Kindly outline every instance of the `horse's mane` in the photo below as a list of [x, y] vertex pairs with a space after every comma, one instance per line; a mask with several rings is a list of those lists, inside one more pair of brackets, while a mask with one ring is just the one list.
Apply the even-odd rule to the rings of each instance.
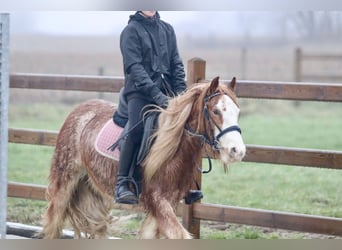
[[203, 89], [209, 85], [206, 84], [199, 84], [192, 87], [182, 94], [170, 100], [168, 108], [164, 110], [161, 108], [158, 123], [158, 129], [151, 139], [154, 142], [149, 153], [143, 163], [144, 169], [144, 177], [146, 182], [149, 182], [160, 167], [171, 160], [172, 160], [178, 149], [183, 135], [185, 123], [189, 121], [189, 117], [192, 112], [194, 103], [203, 103], [203, 99], [205, 95]]

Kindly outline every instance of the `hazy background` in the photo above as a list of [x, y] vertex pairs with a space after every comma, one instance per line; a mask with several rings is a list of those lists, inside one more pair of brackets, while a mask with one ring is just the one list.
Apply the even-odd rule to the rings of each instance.
[[[180, 36], [185, 36], [200, 37], [204, 35], [213, 34], [218, 37], [223, 36], [234, 36], [243, 37], [246, 39], [256, 37], [269, 37], [281, 39], [311, 38], [337, 38], [341, 39], [342, 35], [341, 28], [342, 19], [340, 11], [160, 11], [161, 18], [172, 24]], [[13, 12], [11, 16], [12, 34], [29, 34], [27, 33], [58, 35], [118, 35], [121, 31], [128, 20], [128, 15], [135, 13], [131, 11], [47, 11], [41, 12], [38, 11], [34, 12]]]
[[[207, 61], [206, 79], [218, 76], [226, 80], [235, 75], [238, 80], [245, 79], [266, 81], [294, 81], [295, 48], [301, 48], [304, 53], [326, 53], [334, 55], [342, 54], [342, 12], [308, 11], [301, 12], [295, 11], [160, 11], [161, 18], [173, 25], [178, 37], [179, 51], [187, 68], [187, 60], [199, 56]], [[17, 12], [11, 13], [10, 62], [10, 73], [73, 74], [123, 76], [121, 53], [119, 49], [119, 34], [125, 26], [132, 11], [126, 12], [115, 11], [111, 12]], [[330, 216], [342, 218], [341, 170], [276, 166], [272, 164], [242, 163], [231, 167], [227, 175], [223, 177], [223, 169], [214, 167], [212, 173], [203, 178], [204, 202]], [[241, 98], [239, 102], [241, 110], [240, 124], [246, 144], [337, 150], [342, 150], [341, 126], [342, 112], [340, 103], [314, 102], [300, 102]], [[116, 93], [93, 93], [73, 91], [60, 91], [21, 89], [10, 88], [9, 119], [10, 127], [58, 131], [72, 107], [84, 100], [95, 97], [116, 101]], [[9, 153], [9, 181], [33, 183], [46, 185], [53, 147], [19, 144], [10, 144]], [[28, 224], [41, 225], [41, 216], [47, 204], [43, 202], [38, 206], [27, 200], [11, 198], [9, 207], [8, 220]], [[342, 61], [321, 61], [305, 62], [302, 66], [302, 72], [326, 76], [342, 74]], [[240, 230], [236, 227], [219, 225], [222, 229], [215, 238], [263, 238], [267, 231], [271, 234], [268, 238], [277, 238], [272, 231], [263, 229], [257, 233], [249, 228]], [[139, 223], [141, 217], [133, 215], [134, 224], [128, 219], [119, 227], [123, 232], [123, 238], [135, 237], [137, 230], [131, 226]], [[331, 78], [309, 80], [319, 82], [330, 82]], [[280, 238], [299, 238], [297, 234], [289, 237], [287, 233]], [[209, 227], [214, 228], [217, 224], [210, 222]]]
[[[193, 57], [201, 57], [207, 61], [207, 74], [208, 78], [218, 75], [225, 79], [235, 76], [239, 79], [264, 80], [275, 80], [294, 81], [294, 51], [298, 46], [306, 52], [326, 52], [334, 54], [341, 53], [342, 46], [342, 11], [160, 11], [161, 18], [173, 25], [177, 35], [180, 53], [185, 63]], [[119, 37], [120, 33], [127, 23], [129, 16], [135, 11], [48, 11], [22, 12], [11, 12], [10, 19], [11, 24], [10, 65], [11, 72], [45, 73], [62, 74], [89, 74], [122, 75], [122, 62], [119, 46]], [[308, 63], [303, 66], [303, 71], [336, 75], [341, 69], [341, 62]]]

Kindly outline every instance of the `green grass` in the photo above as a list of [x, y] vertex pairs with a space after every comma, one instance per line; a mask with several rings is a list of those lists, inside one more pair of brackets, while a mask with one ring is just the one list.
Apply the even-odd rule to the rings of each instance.
[[41, 225], [42, 220], [42, 216], [46, 208], [46, 202], [42, 201], [29, 200], [25, 199], [12, 198], [8, 198], [7, 202], [8, 207], [7, 212], [7, 220], [11, 222], [19, 222], [24, 224], [33, 225]]
[[[269, 164], [244, 162], [231, 165], [227, 174], [225, 174], [219, 163], [215, 164], [212, 173], [203, 176], [202, 183], [205, 196], [202, 202], [285, 211], [330, 216], [342, 217], [342, 188], [340, 184], [342, 177], [342, 170], [336, 170]], [[243, 137], [246, 144], [255, 144], [292, 147], [337, 150], [342, 150], [342, 134], [340, 130], [342, 126], [342, 109], [340, 104], [324, 103], [303, 103], [297, 108], [287, 101], [272, 101], [258, 100], [251, 103], [243, 103], [248, 111], [246, 115], [242, 106], [242, 113], [239, 123], [243, 130]], [[203, 168], [207, 166], [207, 161], [203, 159]]]
[[[231, 166], [227, 174], [220, 168], [219, 163], [215, 165], [212, 172], [202, 177], [202, 186], [205, 196], [202, 201], [206, 203], [212, 203], [244, 207], [248, 207], [311, 214], [340, 217], [342, 217], [342, 188], [340, 184], [342, 178], [342, 174], [340, 170], [328, 170], [309, 168], [286, 166], [280, 166], [267, 164], [238, 163]], [[208, 163], [204, 162], [203, 165]]]
[[[216, 239], [214, 240], [221, 239], [309, 239], [313, 237], [312, 234], [297, 232], [294, 233], [283, 230], [272, 230], [259, 227], [231, 224], [214, 224], [202, 223], [201, 228], [201, 238], [204, 239]], [[316, 234], [315, 237], [320, 238]]]
[[62, 104], [36, 103], [33, 103], [28, 105], [23, 104], [11, 105], [9, 107], [9, 121], [10, 127], [23, 128], [41, 129], [50, 130], [59, 130], [67, 115], [72, 110], [73, 106]]
[[302, 102], [300, 106], [296, 108], [291, 101], [267, 100], [243, 100], [241, 108], [241, 112], [240, 125], [243, 131], [243, 137], [246, 144], [254, 144], [278, 146], [282, 146], [323, 149], [342, 150], [342, 134], [340, 131], [342, 127], [342, 109], [341, 104], [337, 103]]
[[[337, 170], [244, 162], [231, 165], [226, 175], [219, 163], [215, 162], [212, 173], [202, 176], [204, 196], [203, 202], [237, 206], [329, 216], [342, 217], [342, 170]], [[243, 137], [246, 144], [252, 144], [308, 148], [336, 150], [342, 150], [342, 109], [340, 104], [328, 103], [302, 102], [299, 107], [295, 107], [290, 101], [241, 100], [241, 112], [240, 125], [243, 131]], [[53, 147], [16, 144], [9, 144], [9, 158], [8, 177], [9, 181], [42, 184], [46, 185], [53, 151]], [[10, 105], [10, 127], [58, 130], [72, 107], [67, 105], [46, 104]], [[252, 227], [231, 225], [225, 230], [214, 230], [211, 226], [204, 225], [201, 229], [203, 238], [213, 239], [244, 238], [252, 239], [261, 238], [304, 238], [302, 234], [295, 234], [290, 236], [272, 232], [265, 233], [263, 229]], [[20, 199], [8, 198], [8, 217], [10, 221], [17, 221], [30, 224], [40, 224], [39, 219], [47, 203]], [[125, 224], [126, 231], [123, 232], [122, 237], [129, 238], [134, 237], [141, 222], [140, 216]], [[203, 159], [203, 168], [207, 166], [207, 161]]]

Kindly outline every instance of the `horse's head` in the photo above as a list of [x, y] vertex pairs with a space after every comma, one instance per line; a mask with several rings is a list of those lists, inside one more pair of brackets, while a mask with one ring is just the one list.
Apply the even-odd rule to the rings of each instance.
[[177, 168], [178, 171], [174, 170], [167, 172], [166, 176], [172, 180], [170, 173], [178, 174], [181, 168], [182, 174], [187, 168], [181, 167], [185, 165], [193, 168], [193, 172], [197, 171], [197, 167], [200, 163], [202, 159], [202, 149], [203, 145], [209, 155], [221, 160], [225, 166], [232, 162], [239, 161], [245, 156], [246, 148], [241, 136], [241, 131], [238, 125], [239, 109], [235, 92], [235, 88], [236, 82], [234, 77], [229, 84], [219, 84], [219, 79], [217, 76], [210, 84], [206, 83], [193, 84], [187, 91], [169, 101], [169, 105], [167, 109], [161, 109], [158, 121], [159, 128], [150, 139], [154, 142], [148, 154], [142, 164], [145, 169], [144, 174], [145, 183], [149, 183], [159, 169]]
[[236, 79], [234, 77], [229, 84], [219, 84], [219, 77], [215, 77], [211, 82], [209, 86], [202, 95], [203, 101], [203, 135], [207, 138], [206, 141], [214, 152], [221, 160], [224, 164], [228, 164], [234, 162], [242, 160], [246, 152], [246, 147], [243, 141], [240, 128], [238, 124], [238, 120], [240, 111], [235, 93]]

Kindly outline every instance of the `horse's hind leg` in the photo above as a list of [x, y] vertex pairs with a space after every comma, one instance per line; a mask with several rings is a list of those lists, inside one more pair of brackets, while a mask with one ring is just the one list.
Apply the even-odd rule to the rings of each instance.
[[67, 216], [71, 223], [73, 227], [76, 234], [77, 238], [81, 238], [81, 232], [83, 232], [86, 238], [99, 239], [108, 238], [108, 226], [111, 222], [110, 210], [112, 205], [112, 200], [107, 199], [99, 193], [93, 190], [91, 182], [87, 178], [80, 180], [78, 187], [77, 192], [75, 192], [72, 199], [68, 210], [67, 211]]

